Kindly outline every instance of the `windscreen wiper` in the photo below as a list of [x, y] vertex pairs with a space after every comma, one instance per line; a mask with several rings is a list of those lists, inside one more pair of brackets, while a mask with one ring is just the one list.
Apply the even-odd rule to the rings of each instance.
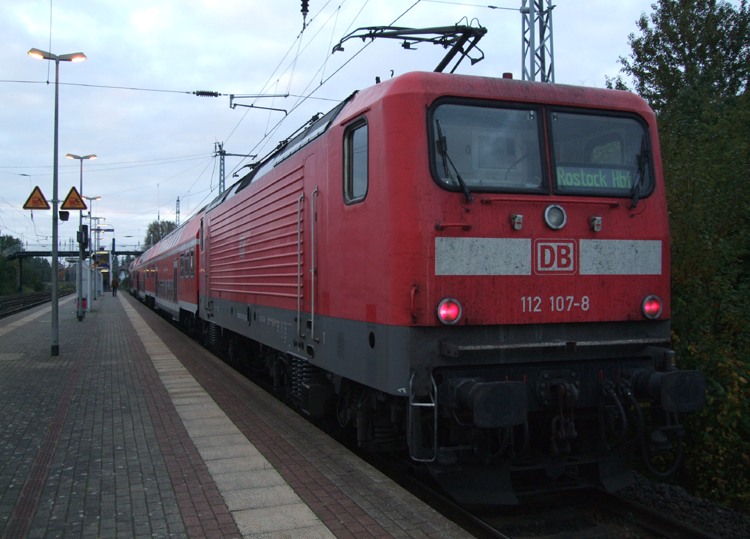
[[436, 118], [436, 123], [438, 136], [437, 147], [440, 154], [443, 159], [446, 174], [449, 179], [453, 179], [449, 169], [448, 164], [453, 168], [456, 174], [458, 184], [464, 192], [467, 202], [473, 201], [473, 198], [469, 189], [449, 155], [447, 149], [447, 139], [443, 135], [440, 120]]
[[636, 156], [637, 167], [637, 175], [630, 209], [636, 208], [638, 204], [640, 196], [640, 189], [645, 177], [645, 168], [648, 162], [648, 149], [646, 143], [646, 139], [645, 135], [642, 135], [641, 149], [640, 153]]

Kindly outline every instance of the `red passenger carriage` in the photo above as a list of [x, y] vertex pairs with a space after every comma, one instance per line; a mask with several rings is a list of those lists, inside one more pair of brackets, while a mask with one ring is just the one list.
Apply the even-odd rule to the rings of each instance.
[[197, 320], [198, 308], [198, 281], [199, 271], [197, 247], [198, 220], [192, 219], [176, 229], [136, 259], [130, 266], [130, 281], [131, 293], [151, 306], [170, 313], [175, 320], [188, 321]]

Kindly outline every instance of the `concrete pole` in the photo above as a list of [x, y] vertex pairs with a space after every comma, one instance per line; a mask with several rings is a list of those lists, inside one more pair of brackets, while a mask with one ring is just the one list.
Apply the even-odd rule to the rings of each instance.
[[91, 219], [91, 213], [93, 204], [93, 200], [91, 200], [89, 206], [88, 214], [89, 228], [88, 248], [89, 250], [89, 275], [88, 282], [87, 305], [87, 312], [91, 312], [92, 308], [93, 294], [92, 290], [93, 290], [92, 282], [93, 280], [93, 268], [92, 259], [93, 255], [92, 248], [92, 237], [93, 231]]
[[[83, 306], [83, 293], [82, 286], [83, 260], [84, 254], [82, 220], [82, 211], [79, 211], [79, 255], [77, 267], [76, 281], [77, 299], [77, 317], [79, 321], [83, 320], [85, 313]], [[80, 163], [80, 195], [83, 196], [83, 188], [82, 175], [83, 159], [79, 159]]]
[[55, 55], [55, 100], [54, 123], [53, 190], [52, 237], [51, 300], [51, 325], [52, 333], [51, 356], [55, 357], [59, 355], [59, 337], [58, 314], [59, 310], [58, 291], [58, 179], [58, 129], [59, 81], [59, 58]]

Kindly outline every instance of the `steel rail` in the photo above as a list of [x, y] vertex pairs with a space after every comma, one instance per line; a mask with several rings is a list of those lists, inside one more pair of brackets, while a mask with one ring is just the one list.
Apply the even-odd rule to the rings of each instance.
[[[51, 301], [51, 292], [42, 292], [29, 294], [22, 296], [14, 296], [0, 300], [0, 318], [4, 318], [23, 311], [46, 303]], [[58, 298], [63, 297], [75, 292], [70, 291], [58, 293]]]
[[596, 494], [595, 501], [602, 509], [612, 512], [626, 518], [635, 518], [638, 525], [669, 539], [722, 539], [718, 536], [700, 529], [692, 525], [656, 511], [637, 502], [631, 500], [618, 493], [608, 493], [603, 491]]

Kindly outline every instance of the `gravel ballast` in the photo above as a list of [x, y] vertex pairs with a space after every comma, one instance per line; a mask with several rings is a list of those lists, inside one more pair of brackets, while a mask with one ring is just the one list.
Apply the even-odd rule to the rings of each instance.
[[709, 501], [691, 495], [683, 487], [654, 482], [639, 474], [636, 474], [636, 483], [617, 493], [631, 500], [639, 503], [656, 511], [667, 515], [724, 539], [750, 539], [750, 515], [732, 510]]

